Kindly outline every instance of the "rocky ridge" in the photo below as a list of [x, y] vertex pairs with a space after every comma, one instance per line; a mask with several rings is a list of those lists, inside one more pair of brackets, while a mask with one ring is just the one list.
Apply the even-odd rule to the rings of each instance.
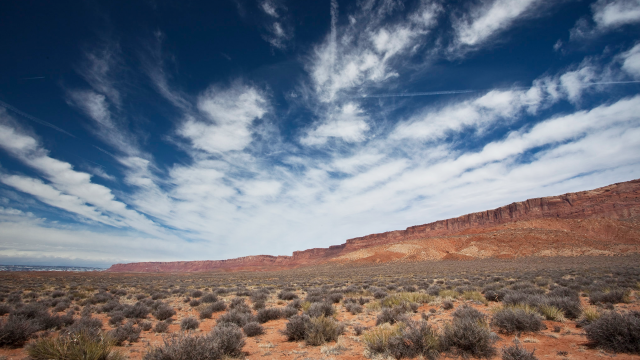
[[279, 270], [331, 262], [347, 263], [358, 262], [420, 261], [446, 259], [465, 259], [493, 257], [613, 255], [640, 251], [640, 179], [591, 190], [533, 199], [513, 203], [499, 208], [411, 227], [401, 230], [369, 235], [347, 240], [344, 244], [293, 252], [292, 256], [257, 255], [225, 260], [158, 262], [148, 262], [112, 265], [107, 271], [114, 272], [191, 272], [214, 271], [256, 271]]

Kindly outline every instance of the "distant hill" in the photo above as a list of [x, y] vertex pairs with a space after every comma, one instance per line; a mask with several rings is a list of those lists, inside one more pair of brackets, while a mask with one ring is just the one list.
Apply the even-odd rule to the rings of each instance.
[[533, 199], [513, 203], [499, 208], [411, 227], [401, 230], [369, 235], [347, 240], [344, 244], [295, 252], [290, 256], [257, 255], [225, 260], [184, 261], [168, 262], [145, 262], [113, 265], [106, 272], [195, 272], [218, 271], [260, 271], [289, 269], [332, 262], [345, 263], [361, 263], [409, 262], [430, 260], [486, 258], [490, 257], [503, 258], [538, 256], [614, 255], [640, 252], [640, 179], [591, 190]]

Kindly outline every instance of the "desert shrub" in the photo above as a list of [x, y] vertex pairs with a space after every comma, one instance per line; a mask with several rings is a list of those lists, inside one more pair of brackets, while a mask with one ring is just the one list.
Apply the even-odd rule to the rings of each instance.
[[497, 353], [493, 345], [493, 341], [489, 327], [486, 322], [468, 318], [454, 318], [452, 323], [445, 325], [440, 340], [441, 350], [465, 357], [471, 356], [479, 358], [491, 358]]
[[147, 296], [146, 294], [139, 293], [141, 294], [136, 294], [134, 297], [135, 299], [139, 301], [144, 299], [148, 297]]
[[315, 302], [317, 303], [312, 303], [308, 310], [304, 313], [310, 317], [333, 316], [335, 312], [335, 309], [331, 303], [323, 302]]
[[155, 292], [151, 295], [151, 299], [153, 300], [157, 300], [166, 299], [168, 296], [168, 294], [164, 292]]
[[261, 300], [254, 302], [253, 306], [251, 307], [255, 310], [260, 310], [265, 308], [266, 306], [266, 305], [265, 301]]
[[373, 295], [375, 299], [382, 299], [388, 296], [387, 292], [380, 290], [379, 290], [375, 292], [374, 291]]
[[303, 302], [301, 299], [296, 299], [287, 304], [287, 307], [299, 310], [301, 309], [304, 303]]
[[208, 307], [213, 313], [218, 312], [225, 311], [227, 308], [226, 303], [225, 305], [224, 301], [216, 301], [208, 306]]
[[199, 309], [199, 315], [198, 315], [200, 319], [210, 319], [212, 316], [213, 312], [209, 306], [206, 306]]
[[363, 306], [357, 303], [349, 303], [345, 305], [346, 310], [350, 312], [351, 314], [355, 315], [363, 312]]
[[139, 302], [132, 306], [128, 305], [124, 305], [123, 312], [125, 317], [131, 319], [145, 319], [150, 312], [150, 308]]
[[515, 345], [507, 347], [506, 346], [502, 348], [502, 360], [538, 360], [534, 355], [535, 349], [532, 351], [528, 351], [527, 349], [520, 345], [518, 341], [515, 341]]
[[491, 324], [494, 326], [498, 327], [501, 332], [510, 334], [517, 332], [536, 332], [545, 328], [540, 315], [532, 309], [528, 308], [512, 307], [504, 307], [494, 313]]
[[180, 326], [182, 330], [194, 330], [198, 328], [200, 323], [199, 322], [196, 318], [192, 317], [188, 317], [181, 320]]
[[288, 341], [296, 341], [303, 340], [305, 337], [307, 325], [310, 321], [310, 317], [306, 315], [296, 315], [291, 317], [290, 317], [283, 332]]
[[290, 317], [298, 314], [298, 310], [292, 307], [284, 307], [283, 309], [282, 307], [283, 318], [288, 318]]
[[378, 354], [384, 354], [388, 353], [389, 349], [389, 342], [392, 337], [401, 335], [400, 329], [396, 326], [392, 326], [388, 324], [384, 324], [384, 325], [374, 328], [365, 332], [362, 336], [362, 340], [364, 344], [367, 351], [371, 353]]
[[156, 310], [154, 311], [153, 316], [157, 319], [161, 321], [163, 321], [170, 318], [176, 314], [176, 313], [174, 309], [168, 305], [164, 304], [158, 306]]
[[575, 290], [566, 287], [560, 286], [556, 287], [554, 287], [547, 295], [551, 297], [566, 297], [577, 300], [579, 299], [579, 293]]
[[245, 344], [245, 339], [239, 327], [234, 324], [226, 323], [216, 325], [209, 335], [216, 347], [224, 356], [238, 357], [243, 354], [241, 351]]
[[195, 336], [187, 334], [175, 334], [164, 339], [164, 344], [160, 347], [151, 347], [144, 356], [143, 360], [218, 360], [222, 358], [222, 354], [216, 345], [212, 340], [210, 336]]
[[26, 348], [30, 358], [34, 360], [118, 360], [125, 358], [117, 351], [113, 351], [114, 341], [109, 336], [101, 337], [97, 337], [92, 334], [82, 332], [76, 334], [51, 338], [40, 338]]
[[69, 308], [71, 304], [71, 302], [69, 301], [58, 301], [54, 307], [53, 311], [56, 312], [60, 312], [65, 310]]
[[582, 307], [579, 298], [577, 297], [563, 296], [565, 297], [557, 296], [553, 296], [547, 298], [546, 305], [553, 306], [561, 310], [565, 316], [570, 319], [575, 319], [580, 316], [582, 311]]
[[627, 302], [627, 298], [628, 296], [626, 290], [619, 289], [615, 289], [608, 292], [604, 292], [596, 291], [598, 292], [593, 292], [589, 295], [589, 299], [590, 303], [595, 305], [599, 303], [608, 304], [615, 304]]
[[10, 313], [12, 309], [11, 306], [10, 306], [6, 304], [0, 304], [0, 316]]
[[406, 358], [413, 358], [421, 356], [427, 359], [437, 359], [439, 355], [439, 339], [436, 331], [425, 321], [410, 321], [403, 325], [399, 326], [401, 330], [399, 335], [392, 336], [389, 340], [389, 351], [390, 355], [397, 359]]
[[440, 291], [443, 289], [440, 286], [436, 285], [431, 285], [427, 290], [427, 294], [433, 296], [438, 296]]
[[404, 292], [416, 292], [417, 290], [418, 289], [414, 286], [410, 285], [408, 286], [404, 286], [403, 289]]
[[246, 336], [251, 337], [259, 335], [264, 334], [264, 328], [257, 322], [249, 322], [242, 328]]
[[332, 303], [338, 303], [342, 300], [343, 296], [343, 294], [341, 293], [332, 293], [327, 296], [327, 302]]
[[484, 296], [486, 300], [496, 302], [504, 301], [503, 300], [506, 293], [504, 291], [492, 290], [485, 290], [484, 292]]
[[590, 324], [585, 327], [587, 339], [596, 346], [617, 353], [625, 353], [640, 354], [640, 313], [634, 312], [623, 314], [612, 311], [604, 314]]
[[0, 347], [20, 347], [40, 328], [30, 320], [14, 315], [10, 315], [6, 321], [0, 323]]
[[144, 331], [148, 331], [152, 329], [153, 325], [150, 321], [142, 321], [138, 323], [138, 325], [140, 328], [140, 329]]
[[327, 317], [323, 315], [319, 317], [311, 318], [307, 326], [305, 336], [305, 341], [307, 345], [318, 346], [330, 341], [336, 341], [340, 335], [344, 332], [344, 325], [336, 321], [331, 317]]
[[483, 313], [476, 309], [466, 304], [464, 304], [456, 309], [452, 314], [453, 317], [457, 319], [466, 319], [478, 321], [486, 321], [486, 317]]
[[241, 289], [237, 291], [236, 292], [236, 296], [250, 296], [251, 294], [251, 292], [247, 289]]
[[189, 303], [190, 306], [192, 307], [196, 307], [200, 305], [201, 305], [201, 304], [200, 300], [194, 299], [192, 299]]
[[251, 294], [251, 301], [255, 303], [255, 302], [262, 301], [266, 301], [268, 297], [269, 291], [269, 290], [262, 288], [263, 289], [254, 290]]
[[108, 322], [111, 325], [118, 325], [122, 323], [122, 322], [125, 318], [124, 314], [120, 311], [114, 311], [109, 314], [109, 317], [110, 315]]
[[250, 309], [243, 298], [239, 297], [234, 297], [229, 305], [230, 310], [231, 309], [235, 309], [235, 310], [247, 313], [247, 312], [250, 313], [251, 311]]
[[43, 304], [37, 303], [30, 303], [20, 307], [18, 307], [10, 314], [20, 317], [31, 320], [35, 320], [44, 316], [48, 316], [47, 308]]
[[442, 308], [445, 310], [449, 310], [453, 308], [454, 307], [453, 302], [449, 300], [446, 300], [442, 302]]
[[369, 328], [363, 326], [359, 324], [356, 325], [354, 325], [353, 328], [355, 335], [358, 336], [362, 335], [363, 332]]
[[99, 319], [86, 316], [85, 318], [84, 316], [74, 322], [71, 326], [67, 327], [64, 331], [65, 334], [72, 334], [89, 333], [97, 336], [100, 332], [102, 328], [102, 321]]
[[265, 323], [269, 321], [279, 319], [284, 317], [284, 314], [282, 309], [278, 308], [266, 308], [258, 311], [256, 318], [259, 323]]
[[11, 315], [29, 322], [39, 330], [43, 330], [61, 328], [71, 323], [67, 317], [55, 316], [50, 315], [46, 306], [40, 303], [30, 303], [12, 311]]
[[164, 321], [161, 321], [155, 324], [154, 331], [157, 333], [165, 333], [169, 328], [169, 323]]
[[113, 295], [110, 294], [105, 292], [98, 292], [90, 298], [88, 299], [90, 304], [94, 304], [105, 303], [108, 301], [113, 299]]
[[116, 309], [121, 307], [121, 305], [118, 300], [110, 300], [103, 305], [99, 307], [100, 311], [103, 312], [108, 313]]
[[203, 294], [203, 292], [199, 290], [196, 290], [191, 293], [191, 297], [196, 298], [200, 298]]
[[54, 290], [51, 294], [51, 298], [58, 298], [62, 297], [66, 295], [66, 292], [59, 290]]
[[114, 340], [114, 344], [118, 346], [122, 345], [125, 341], [129, 341], [130, 343], [134, 342], [138, 340], [141, 332], [141, 329], [133, 324], [133, 322], [129, 322], [125, 324], [116, 328], [107, 334]]
[[282, 291], [278, 293], [278, 298], [281, 300], [290, 300], [297, 299], [298, 297], [294, 292], [288, 291]]
[[255, 317], [250, 313], [243, 312], [236, 309], [232, 309], [218, 318], [218, 323], [233, 323], [239, 327], [243, 327], [246, 323], [255, 321]]
[[394, 324], [400, 322], [407, 321], [408, 317], [405, 315], [406, 311], [401, 307], [395, 307], [391, 309], [388, 308], [384, 308], [381, 313], [377, 316], [376, 325], [379, 325], [385, 323]]
[[204, 303], [214, 303], [218, 301], [218, 297], [215, 294], [209, 293], [202, 296], [201, 301]]

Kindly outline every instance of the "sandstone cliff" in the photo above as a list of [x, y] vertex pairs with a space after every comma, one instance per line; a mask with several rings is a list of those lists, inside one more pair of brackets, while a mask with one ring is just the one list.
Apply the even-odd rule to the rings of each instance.
[[640, 179], [611, 185], [593, 190], [548, 197], [531, 199], [494, 209], [390, 232], [375, 234], [347, 240], [344, 244], [323, 248], [317, 248], [294, 252], [291, 256], [277, 256], [259, 255], [226, 260], [130, 263], [114, 265], [106, 271], [117, 272], [180, 272], [249, 270], [254, 271], [277, 270], [330, 262], [367, 262], [412, 261], [490, 257], [545, 256], [610, 255], [640, 251]]

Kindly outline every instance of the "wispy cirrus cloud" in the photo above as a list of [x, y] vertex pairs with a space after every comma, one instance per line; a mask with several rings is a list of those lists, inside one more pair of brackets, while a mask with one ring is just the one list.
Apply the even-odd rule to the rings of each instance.
[[581, 18], [570, 31], [571, 40], [585, 40], [620, 28], [626, 25], [630, 25], [640, 22], [640, 2], [636, 0], [598, 0], [591, 5], [592, 15], [591, 19], [586, 18]]
[[259, 7], [266, 16], [265, 27], [266, 33], [262, 37], [275, 48], [282, 50], [286, 48], [287, 44], [294, 36], [293, 29], [288, 19], [286, 6], [280, 1], [276, 0], [264, 0], [259, 3]]
[[531, 14], [531, 12], [544, 3], [542, 0], [490, 0], [488, 1], [483, 1], [478, 4], [473, 6], [469, 11], [458, 17], [453, 17], [452, 20], [455, 31], [455, 38], [448, 50], [452, 56], [460, 56], [469, 51], [482, 45], [493, 38], [500, 32], [511, 26], [518, 20]]

